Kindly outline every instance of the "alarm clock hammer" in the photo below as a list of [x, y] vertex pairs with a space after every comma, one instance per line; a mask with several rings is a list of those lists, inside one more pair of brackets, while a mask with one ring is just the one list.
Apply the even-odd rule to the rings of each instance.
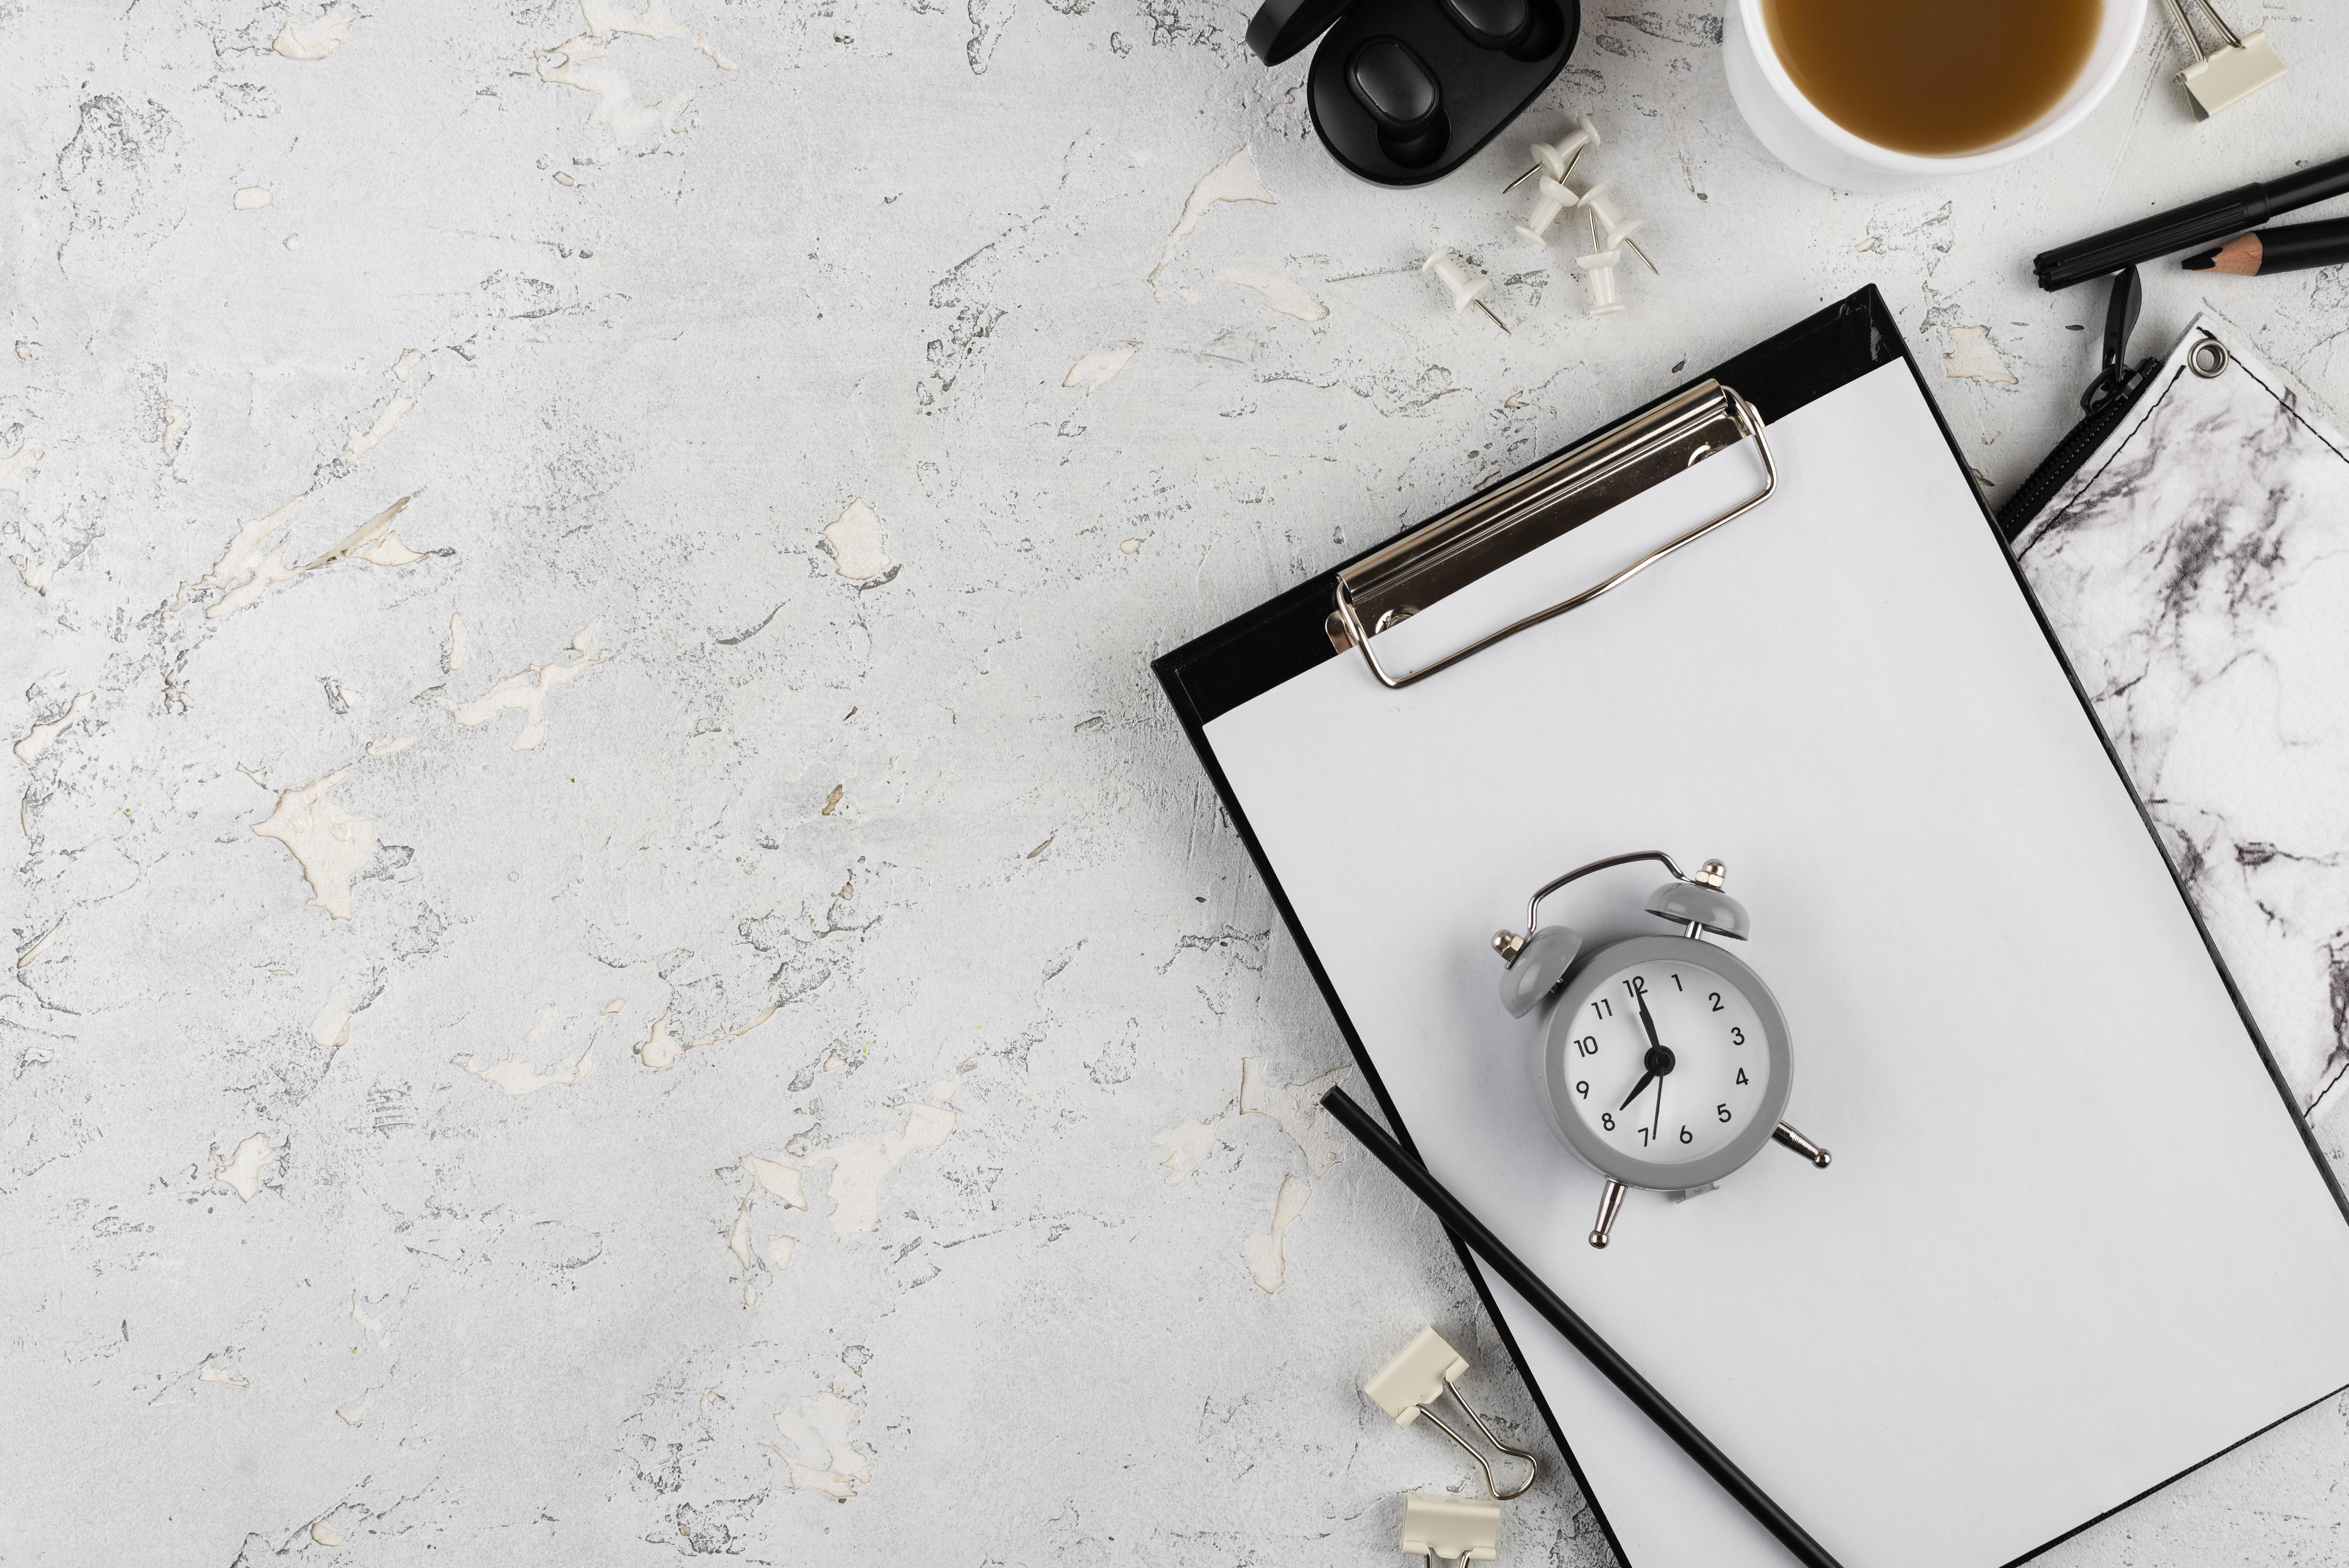
[[[1552, 1126], [1569, 1150], [1606, 1179], [1589, 1244], [1605, 1247], [1626, 1192], [1636, 1188], [1683, 1197], [1707, 1191], [1775, 1140], [1825, 1169], [1830, 1155], [1782, 1119], [1792, 1087], [1791, 1037], [1784, 1013], [1760, 975], [1709, 936], [1742, 942], [1751, 931], [1745, 906], [1724, 891], [1726, 865], [1712, 859], [1689, 874], [1661, 851], [1639, 851], [1596, 860], [1547, 883], [1529, 899], [1526, 933], [1498, 932], [1491, 944], [1505, 965], [1499, 996], [1507, 1012], [1521, 1017], [1548, 1004], [1551, 1015], [1536, 1062], [1540, 1098]], [[1644, 909], [1679, 929], [1673, 934], [1634, 937], [1586, 952], [1583, 935], [1567, 925], [1539, 923], [1540, 903], [1580, 877], [1648, 860], [1662, 863], [1673, 878], [1649, 896]], [[1626, 1114], [1651, 1090], [1653, 1100], [1646, 1119]], [[1668, 1087], [1678, 1116], [1677, 1125], [1663, 1119]]]

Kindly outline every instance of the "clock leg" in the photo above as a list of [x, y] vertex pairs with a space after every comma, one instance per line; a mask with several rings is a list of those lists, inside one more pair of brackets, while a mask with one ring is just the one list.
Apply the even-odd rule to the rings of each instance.
[[1774, 1130], [1773, 1136], [1775, 1140], [1810, 1161], [1816, 1168], [1825, 1169], [1830, 1164], [1831, 1156], [1828, 1150], [1816, 1144], [1788, 1124], [1780, 1122]]
[[1604, 1248], [1609, 1244], [1610, 1230], [1628, 1188], [1622, 1183], [1610, 1178], [1606, 1182], [1596, 1222], [1588, 1237], [1589, 1244], [1595, 1248]]

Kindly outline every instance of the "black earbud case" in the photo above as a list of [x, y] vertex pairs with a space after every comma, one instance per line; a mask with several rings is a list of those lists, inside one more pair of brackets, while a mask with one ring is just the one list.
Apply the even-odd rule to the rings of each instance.
[[1378, 184], [1402, 187], [1429, 183], [1458, 168], [1527, 107], [1556, 78], [1578, 38], [1578, 0], [1266, 0], [1248, 25], [1247, 44], [1266, 65], [1278, 64], [1320, 38], [1308, 72], [1308, 101], [1316, 132], [1335, 159], [1349, 170]]

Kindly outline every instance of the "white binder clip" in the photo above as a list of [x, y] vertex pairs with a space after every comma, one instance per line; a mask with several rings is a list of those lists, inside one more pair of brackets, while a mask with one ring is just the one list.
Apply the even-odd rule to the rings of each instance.
[[1609, 192], [1609, 187], [1602, 181], [1578, 193], [1579, 204], [1589, 216], [1593, 226], [1594, 248], [1611, 251], [1628, 245], [1653, 273], [1659, 273], [1652, 262], [1630, 236], [1643, 226], [1643, 221], [1627, 217]]
[[2209, 0], [2197, 1], [2226, 43], [2206, 54], [2184, 0], [2170, 0], [2171, 7], [2197, 59], [2174, 78], [2186, 88], [2197, 120], [2206, 119], [2285, 75], [2285, 67], [2268, 42], [2263, 28], [2238, 36]]
[[1560, 215], [1577, 204], [1578, 200], [1571, 189], [1556, 180], [1546, 176], [1537, 185], [1540, 200], [1527, 222], [1517, 226], [1517, 232], [1537, 243], [1546, 243], [1550, 231]]
[[1423, 265], [1423, 272], [1432, 272], [1452, 292], [1454, 311], [1464, 311], [1473, 304], [1506, 334], [1510, 330], [1483, 300], [1492, 288], [1489, 279], [1474, 273], [1451, 254], [1446, 247], [1438, 246]]
[[1577, 257], [1576, 262], [1585, 285], [1587, 315], [1595, 318], [1618, 313], [1625, 308], [1618, 296], [1616, 282], [1616, 269], [1621, 252], [1610, 249], [1595, 253]]
[[[1534, 1454], [1500, 1442], [1478, 1413], [1469, 1407], [1456, 1387], [1456, 1380], [1468, 1370], [1468, 1363], [1429, 1326], [1365, 1385], [1365, 1392], [1400, 1425], [1408, 1426], [1423, 1415], [1478, 1463], [1492, 1498], [1504, 1501], [1519, 1496], [1532, 1485], [1539, 1468]], [[1527, 1477], [1513, 1490], [1503, 1492], [1495, 1486], [1489, 1461], [1433, 1411], [1433, 1405], [1447, 1392], [1496, 1452], [1515, 1457], [1528, 1465]]]
[[1495, 1560], [1500, 1511], [1496, 1501], [1443, 1494], [1413, 1492], [1406, 1496], [1401, 1550], [1407, 1554], [1457, 1563]]
[[1551, 180], [1563, 181], [1583, 151], [1601, 144], [1601, 137], [1588, 115], [1578, 117], [1574, 129], [1553, 144], [1534, 143], [1530, 149], [1537, 162], [1505, 187], [1504, 195], [1537, 173], [1545, 171]]

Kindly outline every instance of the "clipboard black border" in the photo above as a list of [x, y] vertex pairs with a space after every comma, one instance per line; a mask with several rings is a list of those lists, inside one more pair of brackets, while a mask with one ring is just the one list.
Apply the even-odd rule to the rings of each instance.
[[[1386, 540], [1154, 660], [1151, 665], [1390, 1127], [1406, 1148], [1417, 1150], [1206, 737], [1206, 723], [1331, 657], [1340, 657], [1323, 630], [1338, 571], [1392, 542]], [[1971, 477], [1971, 469], [1880, 292], [1871, 284], [1654, 399], [1633, 417], [1709, 378], [1736, 389], [1772, 422], [1896, 359], [1907, 366], [1956, 464]], [[2116, 773], [2119, 778], [2321, 1178], [2348, 1225], [2349, 1202], [2193, 901], [2148, 810], [1977, 484], [1972, 489], [1982, 520]], [[1632, 1568], [1613, 1527], [1465, 1245], [1447, 1229], [1451, 1243], [1619, 1563]], [[2311, 1408], [2349, 1390], [2346, 1384], [2284, 1414], [2156, 1485], [2026, 1552], [2000, 1568], [2016, 1568]]]

